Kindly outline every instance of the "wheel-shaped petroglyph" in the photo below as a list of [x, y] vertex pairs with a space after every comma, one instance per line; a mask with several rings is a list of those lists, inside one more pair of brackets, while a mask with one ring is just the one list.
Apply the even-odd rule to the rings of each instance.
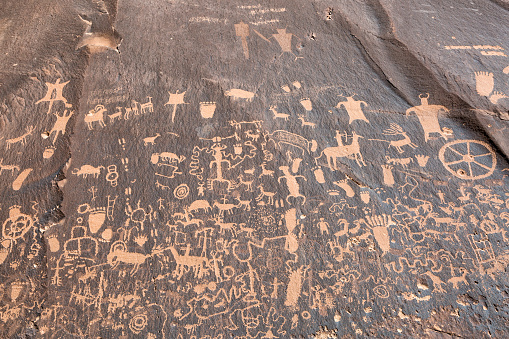
[[446, 169], [456, 177], [467, 180], [474, 180], [489, 177], [494, 171], [497, 161], [495, 152], [488, 143], [476, 140], [456, 140], [446, 144], [439, 150], [439, 158]]

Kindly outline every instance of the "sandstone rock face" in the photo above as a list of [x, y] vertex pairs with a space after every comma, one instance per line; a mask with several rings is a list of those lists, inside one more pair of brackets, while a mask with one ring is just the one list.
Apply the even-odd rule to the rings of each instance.
[[6, 1], [0, 5], [0, 227], [0, 338], [277, 338], [508, 337], [507, 287], [509, 200], [508, 187], [509, 51], [508, 6], [505, 1], [334, 1], [122, 1], [80, 0], [55, 2], [44, 0], [24, 2]]

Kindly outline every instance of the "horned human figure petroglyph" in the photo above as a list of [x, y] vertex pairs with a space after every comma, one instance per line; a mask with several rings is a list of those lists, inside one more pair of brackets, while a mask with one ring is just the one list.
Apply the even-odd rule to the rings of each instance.
[[441, 137], [447, 140], [446, 134], [441, 128], [438, 121], [438, 115], [441, 111], [447, 113], [450, 111], [445, 107], [440, 105], [429, 105], [428, 103], [429, 93], [425, 95], [422, 94], [418, 96], [421, 100], [421, 105], [416, 106], [409, 108], [406, 112], [406, 116], [413, 112], [417, 115], [425, 134], [425, 141], [428, 142], [430, 134], [435, 133], [439, 133]]

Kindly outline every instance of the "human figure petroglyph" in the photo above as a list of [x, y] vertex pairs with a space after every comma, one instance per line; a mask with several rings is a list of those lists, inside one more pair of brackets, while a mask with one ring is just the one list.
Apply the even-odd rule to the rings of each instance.
[[343, 106], [347, 112], [349, 116], [349, 125], [355, 120], [362, 120], [369, 123], [369, 120], [365, 116], [362, 107], [367, 107], [368, 105], [366, 102], [354, 99], [353, 96], [346, 97], [347, 101], [339, 102], [335, 107], [339, 109]]
[[58, 78], [54, 84], [46, 82], [47, 90], [46, 95], [35, 103], [36, 105], [42, 102], [49, 102], [49, 106], [47, 114], [50, 114], [52, 108], [55, 101], [62, 101], [67, 108], [68, 106], [67, 101], [63, 95], [63, 89], [70, 81], [65, 82], [60, 84], [61, 78]]
[[96, 105], [94, 109], [90, 110], [87, 115], [86, 114], [84, 120], [87, 125], [88, 129], [91, 130], [93, 129], [93, 124], [94, 122], [98, 122], [100, 127], [104, 127], [106, 126], [104, 120], [104, 113], [107, 113], [107, 111], [103, 105]]
[[228, 147], [225, 145], [223, 145], [218, 142], [214, 143], [210, 149], [205, 152], [212, 153], [214, 160], [210, 161], [209, 167], [211, 170], [215, 166], [215, 174], [216, 174], [214, 178], [209, 179], [211, 183], [212, 188], [215, 182], [227, 182], [227, 190], [229, 191], [231, 184], [229, 180], [223, 178], [223, 164], [226, 164], [226, 169], [230, 169], [231, 165], [230, 161], [224, 158], [225, 153], [224, 150]]
[[54, 124], [52, 128], [49, 132], [49, 136], [51, 136], [54, 132], [54, 136], [52, 142], [54, 144], [60, 133], [65, 134], [67, 123], [74, 113], [74, 111], [71, 111], [65, 110], [61, 117], [58, 114], [54, 113], [57, 119]]
[[26, 145], [26, 139], [32, 134], [35, 129], [35, 127], [33, 126], [29, 126], [27, 127], [26, 128], [26, 132], [22, 135], [21, 136], [9, 139], [6, 139], [7, 149], [10, 149], [11, 145], [18, 143], [19, 143], [24, 146]]
[[296, 199], [299, 198], [303, 198], [303, 205], [307, 199], [304, 195], [300, 193], [300, 185], [297, 180], [297, 178], [301, 178], [307, 181], [304, 175], [296, 175], [290, 172], [290, 166], [280, 166], [279, 169], [283, 172], [283, 176], [278, 177], [278, 182], [281, 182], [282, 179], [285, 179], [289, 193], [289, 194], [286, 198], [287, 203], [290, 203], [288, 198], [292, 197]]
[[293, 34], [286, 31], [286, 27], [282, 29], [277, 29], [278, 34], [272, 34], [272, 38], [274, 38], [278, 43], [282, 51], [281, 55], [280, 56], [284, 54], [285, 53], [290, 53], [294, 55], [296, 60], [303, 57], [297, 57], [294, 52], [293, 54], [292, 47], [292, 37], [294, 36], [300, 39], [300, 38]]
[[417, 116], [419, 120], [424, 131], [425, 141], [428, 142], [431, 133], [437, 133], [441, 135], [441, 137], [447, 140], [447, 135], [441, 128], [438, 121], [438, 114], [441, 112], [449, 113], [449, 111], [446, 107], [439, 105], [429, 105], [428, 102], [429, 97], [429, 93], [425, 95], [418, 95], [421, 101], [421, 105], [415, 106], [410, 108], [406, 110], [407, 117], [410, 113], [414, 112]]

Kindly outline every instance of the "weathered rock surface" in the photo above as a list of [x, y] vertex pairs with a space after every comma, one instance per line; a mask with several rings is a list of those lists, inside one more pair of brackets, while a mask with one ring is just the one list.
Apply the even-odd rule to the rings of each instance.
[[224, 338], [485, 337], [508, 338], [508, 224], [509, 218], [507, 121], [509, 117], [508, 3], [504, 1], [368, 1], [131, 1], [29, 1], [22, 4], [8, 0], [0, 4], [0, 150], [0, 338]]

